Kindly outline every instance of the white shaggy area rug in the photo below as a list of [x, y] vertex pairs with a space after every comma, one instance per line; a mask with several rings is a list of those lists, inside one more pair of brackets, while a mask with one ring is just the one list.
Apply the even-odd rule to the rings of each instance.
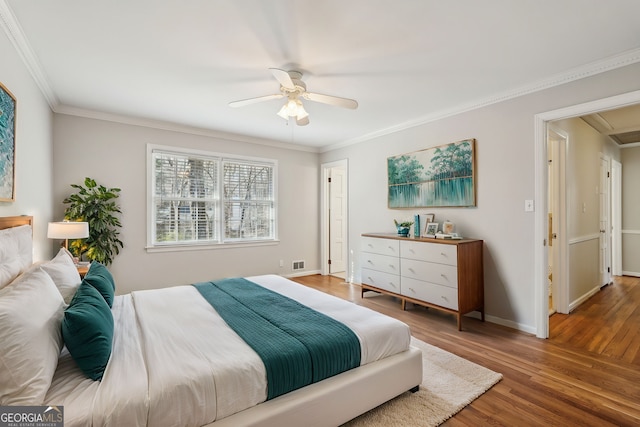
[[384, 404], [348, 422], [343, 426], [354, 427], [364, 426], [369, 427], [387, 427], [436, 426], [442, 423], [454, 415], [501, 380], [502, 375], [450, 353], [412, 337], [411, 345], [422, 350], [423, 356], [423, 379], [419, 391], [415, 393], [407, 392]]

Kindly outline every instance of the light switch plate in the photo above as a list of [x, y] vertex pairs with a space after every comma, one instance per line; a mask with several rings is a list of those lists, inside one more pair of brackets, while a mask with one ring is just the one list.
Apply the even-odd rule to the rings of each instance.
[[533, 212], [534, 210], [534, 201], [532, 200], [525, 200], [524, 204], [524, 208], [525, 212]]

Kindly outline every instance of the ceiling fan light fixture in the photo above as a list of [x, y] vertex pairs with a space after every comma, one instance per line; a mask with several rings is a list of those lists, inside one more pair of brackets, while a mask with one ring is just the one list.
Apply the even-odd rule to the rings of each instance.
[[278, 112], [277, 115], [288, 121], [289, 117], [294, 117], [298, 120], [308, 117], [308, 114], [304, 108], [302, 102], [297, 99], [289, 99]]
[[309, 115], [304, 108], [304, 107], [301, 101], [299, 99], [297, 102], [297, 111], [296, 116], [295, 116], [297, 120], [301, 120], [309, 116]]

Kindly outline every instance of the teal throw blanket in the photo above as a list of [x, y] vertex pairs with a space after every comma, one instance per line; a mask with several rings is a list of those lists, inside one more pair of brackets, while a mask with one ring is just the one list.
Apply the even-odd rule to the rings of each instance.
[[361, 358], [360, 344], [356, 335], [345, 325], [296, 301], [242, 278], [233, 278], [212, 282], [206, 282], [194, 284], [196, 288], [221, 316], [232, 329], [261, 357], [266, 368], [268, 385], [267, 400], [359, 366]]

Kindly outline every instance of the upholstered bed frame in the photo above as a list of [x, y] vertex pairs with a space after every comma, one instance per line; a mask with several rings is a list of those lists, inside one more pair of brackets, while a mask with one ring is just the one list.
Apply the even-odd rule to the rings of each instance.
[[[381, 360], [361, 366], [343, 373], [286, 394], [207, 425], [216, 427], [235, 426], [258, 426], [262, 427], [292, 425], [319, 426], [337, 426], [409, 390], [416, 391], [422, 379], [422, 358], [419, 349], [411, 348], [409, 350]], [[29, 216], [0, 217], [0, 229], [33, 224], [33, 218]]]

